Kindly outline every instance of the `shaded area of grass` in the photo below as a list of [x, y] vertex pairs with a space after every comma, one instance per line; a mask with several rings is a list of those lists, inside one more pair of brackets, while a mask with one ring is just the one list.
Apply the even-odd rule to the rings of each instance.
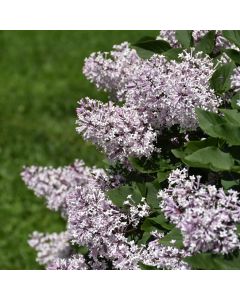
[[94, 51], [109, 51], [113, 45], [126, 40], [132, 42], [145, 35], [156, 35], [157, 31], [150, 32], [136, 31], [0, 31], [0, 120], [1, 124], [0, 145], [0, 269], [38, 269], [42, 268], [35, 262], [35, 253], [27, 244], [28, 235], [35, 230], [46, 232], [61, 231], [65, 226], [64, 222], [57, 213], [52, 212], [45, 208], [44, 201], [35, 197], [24, 185], [20, 177], [20, 173], [23, 165], [45, 165], [62, 166], [70, 163], [76, 158], [82, 159], [89, 165], [102, 166], [103, 157], [92, 145], [84, 143], [75, 131], [75, 111], [78, 99], [85, 96], [104, 99], [106, 95], [97, 91], [82, 75], [82, 69], [84, 58]]

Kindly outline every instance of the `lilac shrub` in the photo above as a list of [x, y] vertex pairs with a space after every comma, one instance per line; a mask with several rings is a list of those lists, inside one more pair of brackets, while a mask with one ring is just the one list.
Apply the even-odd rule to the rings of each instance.
[[[45, 197], [47, 208], [60, 212], [66, 223], [66, 232], [46, 234], [35, 232], [29, 237], [29, 245], [37, 251], [37, 262], [49, 270], [127, 270], [150, 269], [177, 270], [191, 269], [232, 268], [232, 260], [236, 261], [234, 268], [240, 268], [238, 260], [240, 244], [239, 237], [240, 209], [239, 188], [240, 176], [239, 149], [240, 115], [236, 101], [240, 85], [238, 64], [240, 55], [236, 34], [231, 31], [210, 31], [206, 30], [184, 31], [162, 30], [157, 38], [143, 38], [133, 46], [127, 42], [113, 46], [113, 51], [92, 53], [85, 61], [83, 71], [87, 79], [99, 89], [109, 93], [109, 100], [105, 103], [85, 97], [78, 102], [77, 109], [76, 131], [86, 141], [90, 141], [105, 153], [109, 164], [107, 169], [89, 168], [82, 160], [76, 160], [72, 165], [58, 168], [33, 166], [23, 168], [22, 177], [26, 185], [39, 197]], [[204, 258], [199, 265], [199, 257]]]

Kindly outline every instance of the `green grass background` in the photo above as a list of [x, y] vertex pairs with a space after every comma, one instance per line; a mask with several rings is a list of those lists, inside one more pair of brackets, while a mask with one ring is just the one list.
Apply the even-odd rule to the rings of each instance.
[[45, 165], [62, 166], [70, 163], [76, 158], [84, 159], [87, 164], [101, 166], [103, 157], [92, 145], [84, 143], [79, 135], [75, 132], [76, 108], [78, 99], [87, 96], [97, 99], [105, 99], [106, 95], [97, 91], [94, 86], [85, 79], [82, 73], [82, 69], [84, 58], [94, 51], [107, 51], [111, 49], [112, 45], [125, 41], [133, 42], [145, 35], [156, 35], [158, 31], [18, 31], [0, 31], [0, 145], [0, 269], [42, 269], [35, 261], [35, 252], [27, 245], [27, 239], [30, 233], [35, 230], [46, 232], [61, 231], [65, 226], [64, 222], [57, 213], [52, 212], [45, 208], [44, 200], [35, 197], [33, 193], [26, 188], [20, 177], [20, 173], [23, 165]]

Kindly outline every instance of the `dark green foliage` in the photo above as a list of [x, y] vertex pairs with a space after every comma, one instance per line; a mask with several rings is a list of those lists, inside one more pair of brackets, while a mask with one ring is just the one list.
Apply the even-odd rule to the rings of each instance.
[[240, 63], [240, 52], [234, 49], [225, 49], [224, 52], [232, 59], [235, 64], [239, 65]]
[[156, 267], [147, 265], [140, 262], [139, 265], [142, 271], [143, 270], [158, 270]]
[[231, 105], [233, 109], [235, 109], [240, 110], [240, 106], [238, 105], [238, 101], [240, 101], [240, 93], [236, 93], [232, 98], [231, 101]]
[[223, 36], [228, 39], [231, 43], [233, 43], [238, 47], [240, 47], [240, 30], [223, 30]]
[[165, 52], [163, 52], [163, 55], [169, 60], [181, 61], [180, 57], [179, 59], [179, 54], [182, 53], [183, 49], [184, 48], [173, 48]]
[[232, 62], [230, 62], [230, 63], [219, 66], [214, 73], [210, 81], [211, 86], [215, 91], [217, 93], [221, 94], [230, 90], [231, 85], [230, 82], [230, 78], [232, 74], [234, 67], [235, 69], [235, 64]]
[[[151, 52], [160, 54], [170, 49], [171, 49], [171, 47], [168, 42], [167, 42], [163, 40], [156, 40], [156, 38], [154, 37], [145, 36], [139, 40], [134, 44], [135, 47], [146, 50], [151, 51]], [[141, 54], [140, 52], [139, 54]]]
[[207, 134], [212, 137], [201, 141], [191, 141], [187, 143], [183, 149], [173, 149], [172, 152], [176, 157], [181, 159], [185, 164], [191, 167], [209, 169], [216, 172], [221, 171], [231, 171], [239, 173], [240, 171], [240, 167], [238, 161], [231, 152], [231, 147], [226, 153], [226, 146], [240, 146], [240, 114], [237, 110], [227, 109], [222, 109], [223, 117], [215, 113], [199, 109], [196, 110], [196, 111], [200, 128]]
[[208, 54], [212, 53], [215, 43], [215, 31], [209, 31], [197, 44], [195, 48], [195, 51], [198, 52], [202, 51], [203, 52], [207, 54]]
[[121, 208], [124, 207], [123, 201], [127, 200], [128, 195], [132, 195], [132, 198], [134, 202], [136, 205], [139, 204], [142, 198], [142, 195], [137, 186], [135, 185], [129, 186], [131, 185], [126, 185], [122, 186], [118, 187], [120, 188], [113, 189], [107, 192], [107, 194], [108, 196], [115, 205]]
[[216, 255], [208, 253], [200, 253], [190, 257], [183, 259], [191, 265], [193, 269], [212, 270], [239, 270], [240, 268], [240, 257], [239, 253], [235, 253], [228, 255], [222, 256], [224, 255]]
[[183, 248], [183, 238], [181, 232], [178, 228], [174, 228], [160, 240], [160, 244], [168, 246], [172, 246], [179, 248]]
[[188, 48], [193, 45], [192, 30], [177, 30], [176, 33], [176, 37], [177, 39], [184, 48]]

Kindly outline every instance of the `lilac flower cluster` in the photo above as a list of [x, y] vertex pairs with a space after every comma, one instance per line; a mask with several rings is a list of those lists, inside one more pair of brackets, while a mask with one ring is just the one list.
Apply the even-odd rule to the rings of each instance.
[[159, 192], [159, 196], [162, 200], [161, 207], [166, 217], [180, 229], [183, 235], [184, 240], [184, 244], [191, 253], [212, 251], [214, 253], [219, 253], [226, 254], [240, 247], [236, 224], [240, 222], [240, 204], [237, 191], [229, 190], [226, 195], [222, 188], [218, 189], [212, 185], [206, 185], [200, 183], [201, 176], [189, 176], [186, 169], [181, 170], [177, 169], [169, 175], [169, 186], [164, 190]]
[[[215, 110], [220, 105], [221, 101], [214, 93], [209, 84], [210, 79], [215, 70], [213, 62], [210, 58], [199, 53], [194, 55], [185, 51], [180, 56], [182, 62], [178, 63], [175, 61], [167, 61], [165, 57], [161, 55], [155, 55], [146, 61], [140, 59], [125, 65], [124, 73], [121, 74], [121, 80], [116, 80], [117, 84], [113, 85], [119, 100], [124, 100], [127, 107], [138, 110], [142, 115], [143, 112], [148, 115], [150, 124], [155, 128], [159, 128], [163, 126], [169, 127], [178, 123], [183, 128], [191, 129], [196, 126], [196, 118], [194, 113], [195, 107], [201, 107], [210, 110]], [[94, 69], [93, 59], [97, 60], [95, 53], [90, 59], [85, 61], [84, 72], [87, 78], [99, 87], [99, 80], [106, 80], [105, 89], [112, 90], [109, 86], [107, 89], [107, 83], [111, 84], [105, 73], [112, 77], [112, 69], [118, 65], [123, 66], [122, 56], [126, 62], [126, 56], [120, 55], [112, 61], [107, 60], [108, 65], [114, 65], [105, 69], [104, 76], [101, 71], [97, 67], [94, 72], [86, 72], [89, 68]], [[117, 59], [119, 60], [117, 65]]]
[[[158, 241], [160, 239], [155, 239], [155, 242], [148, 245], [138, 245], [133, 241], [129, 241], [125, 236], [129, 228], [136, 226], [136, 220], [144, 217], [149, 214], [148, 206], [144, 202], [136, 207], [134, 211], [132, 209], [129, 215], [121, 211], [107, 199], [104, 193], [100, 189], [92, 187], [84, 188], [78, 187], [73, 194], [69, 197], [68, 204], [68, 229], [72, 237], [72, 242], [87, 246], [89, 250], [89, 258], [102, 269], [105, 267], [101, 263], [103, 258], [107, 261], [111, 261], [112, 265], [114, 269], [139, 269], [138, 263], [143, 262], [161, 268], [170, 268], [174, 269], [183, 268], [187, 268], [187, 265], [181, 260], [186, 253], [173, 247], [169, 247], [161, 246]], [[136, 210], [138, 210], [138, 218], [136, 218]]]
[[90, 57], [85, 59], [85, 64], [83, 70], [83, 74], [92, 82], [96, 84], [97, 88], [102, 89], [109, 92], [113, 95], [115, 95], [119, 89], [131, 75], [130, 73], [133, 65], [134, 66], [138, 65], [141, 61], [141, 58], [137, 54], [136, 50], [130, 48], [130, 44], [126, 42], [122, 43], [123, 44], [113, 46], [113, 49], [110, 53], [106, 52], [103, 53], [99, 52], [90, 54]]
[[197, 122], [194, 109], [198, 107], [215, 112], [222, 101], [210, 87], [209, 81], [215, 69], [212, 59], [201, 53], [193, 54], [193, 51], [189, 52], [184, 51], [179, 56], [182, 62], [168, 61], [164, 56], [155, 54], [150, 59], [144, 60], [139, 58], [135, 50], [131, 50], [128, 43], [124, 43], [118, 46], [114, 46], [114, 50], [110, 54], [110, 58], [105, 54], [97, 53], [92, 55], [85, 61], [84, 70], [85, 76], [98, 87], [113, 93], [118, 101], [124, 101], [124, 105], [118, 106], [112, 103], [104, 104], [87, 98], [79, 102], [77, 128], [78, 132], [83, 134], [84, 138], [93, 142], [106, 152], [110, 159], [124, 161], [128, 156], [143, 157], [149, 157], [155, 149], [154, 143], [156, 139], [156, 134], [161, 135], [162, 129], [176, 125], [185, 130], [194, 130], [197, 126]]
[[47, 267], [48, 270], [88, 270], [89, 268], [87, 264], [86, 263], [84, 256], [80, 254], [75, 254], [71, 256], [66, 258], [59, 258], [59, 257], [50, 262], [50, 263]]
[[82, 134], [85, 139], [91, 141], [101, 147], [101, 148], [107, 155], [110, 160], [118, 160], [124, 162], [128, 156], [133, 156], [141, 157], [142, 156], [149, 157], [154, 149], [154, 143], [156, 136], [148, 122], [147, 116], [144, 112], [140, 113], [132, 107], [122, 107], [116, 106], [111, 102], [104, 104], [98, 101], [91, 100], [87, 98], [79, 102], [80, 107], [77, 110], [78, 118], [77, 125], [78, 123], [77, 131]]
[[29, 240], [29, 245], [37, 251], [37, 261], [39, 264], [48, 265], [57, 258], [64, 258], [69, 256], [70, 252], [69, 236], [68, 232], [45, 234], [37, 232], [33, 232]]
[[76, 160], [72, 165], [64, 167], [52, 168], [54, 167], [36, 167], [38, 166], [25, 167], [21, 174], [24, 181], [28, 188], [34, 191], [35, 195], [41, 197], [45, 197], [47, 201], [47, 207], [52, 210], [61, 211], [64, 215], [66, 212], [66, 202], [67, 196], [77, 185], [83, 186], [92, 182], [97, 185], [104, 189], [108, 187], [114, 187], [120, 184], [122, 178], [119, 176], [107, 176], [106, 172], [102, 169], [98, 169], [95, 167], [92, 168], [86, 167], [83, 161]]
[[129, 211], [129, 215], [130, 223], [131, 223], [133, 227], [137, 227], [143, 217], [149, 216], [150, 212], [150, 206], [146, 203], [146, 199], [144, 198], [142, 198], [140, 203], [136, 205], [136, 204], [132, 198], [132, 195], [128, 195], [127, 200], [124, 201], [124, 205], [128, 207]]
[[[188, 255], [186, 251], [177, 249], [173, 247], [164, 246], [159, 244], [159, 239], [163, 236], [153, 233], [153, 240], [147, 245], [137, 245], [134, 240], [129, 240], [126, 236], [129, 229], [135, 228], [141, 220], [149, 215], [150, 210], [144, 199], [139, 205], [133, 208], [134, 202], [131, 203], [129, 213], [122, 211], [118, 208], [105, 196], [104, 190], [110, 186], [106, 184], [100, 184], [92, 174], [98, 173], [96, 168], [92, 170], [88, 167], [84, 167], [83, 162], [75, 162], [81, 171], [73, 176], [68, 166], [62, 169], [68, 172], [61, 172], [61, 181], [69, 183], [74, 178], [72, 185], [68, 185], [68, 193], [65, 188], [63, 194], [65, 214], [67, 221], [67, 231], [62, 233], [45, 234], [34, 232], [28, 243], [38, 252], [37, 261], [41, 264], [45, 264], [47, 269], [67, 270], [74, 269], [108, 269], [110, 262], [113, 269], [139, 269], [139, 263], [142, 262], [163, 269], [185, 269], [189, 266], [181, 260]], [[50, 181], [44, 180], [44, 189], [41, 189], [41, 183], [32, 185], [33, 176], [26, 176], [26, 168], [23, 174], [25, 182], [38, 194], [44, 195], [51, 198], [54, 204], [54, 196], [59, 203], [59, 195], [56, 191], [50, 176]], [[75, 252], [71, 247], [72, 243], [81, 246], [86, 246], [89, 250], [87, 262], [85, 257]], [[45, 179], [41, 167], [37, 170], [33, 170], [36, 180]], [[104, 177], [104, 183], [108, 182], [106, 174]], [[126, 201], [131, 200], [129, 195]], [[49, 176], [49, 171], [44, 175]], [[129, 205], [130, 201], [124, 204]]]
[[170, 47], [176, 48], [180, 48], [181, 46], [181, 45], [177, 39], [176, 36], [176, 31], [174, 30], [161, 30], [159, 34], [156, 38], [158, 40], [164, 40], [170, 44], [172, 46]]
[[157, 55], [153, 55], [149, 60], [145, 60], [132, 74], [131, 78], [128, 83], [120, 92], [125, 95], [126, 105], [137, 107], [138, 110], [147, 112], [149, 121], [153, 128], [159, 129], [165, 127], [169, 128], [174, 125], [178, 125], [182, 128], [192, 130], [197, 127], [197, 122], [195, 114], [195, 108], [198, 107], [215, 112], [222, 100], [215, 95], [209, 84], [210, 79], [215, 70], [212, 60], [210, 58], [199, 53], [195, 54], [184, 51], [179, 57], [183, 60], [179, 63], [175, 61], [167, 61], [164, 56]]

